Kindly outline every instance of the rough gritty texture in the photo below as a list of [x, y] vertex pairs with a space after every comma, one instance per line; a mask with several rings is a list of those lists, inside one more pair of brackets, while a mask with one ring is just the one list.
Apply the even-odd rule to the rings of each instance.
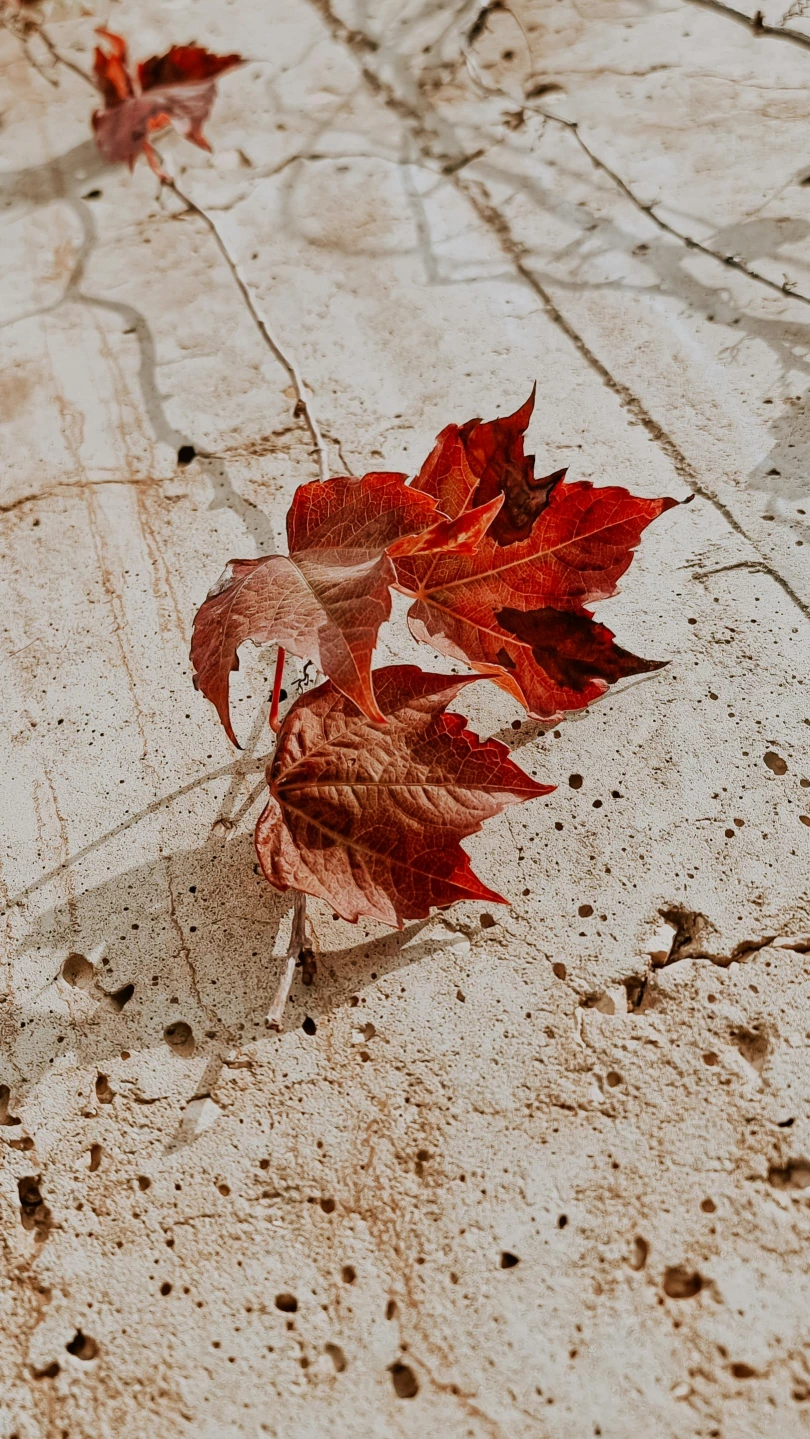
[[[807, 877], [810, 846], [807, 304], [779, 290], [785, 279], [810, 296], [809, 52], [691, 4], [520, 0], [476, 23], [476, 6], [381, 1], [123, 4], [110, 12], [138, 57], [191, 38], [252, 57], [221, 84], [208, 157], [173, 139], [161, 147], [189, 192], [210, 210], [284, 350], [299, 363], [336, 470], [415, 469], [445, 422], [510, 410], [540, 382], [531, 438], [546, 468], [694, 500], [654, 524], [618, 598], [599, 609], [623, 645], [672, 663], [545, 736], [498, 692], [477, 685], [461, 707], [556, 793], [495, 819], [469, 847], [480, 872], [513, 900], [491, 917], [468, 905], [390, 936], [313, 911], [320, 953], [314, 986], [295, 981], [284, 1036], [263, 1027], [291, 920], [289, 905], [257, 876], [249, 833], [261, 803], [272, 654], [253, 652], [234, 683], [236, 728], [248, 745], [236, 758], [208, 705], [191, 689], [187, 653], [192, 613], [229, 558], [278, 546], [292, 489], [319, 469], [288, 375], [261, 341], [211, 235], [147, 171], [106, 168], [88, 137], [89, 92], [65, 69], [55, 90], [0, 31], [2, 366], [3, 945], [0, 1166], [0, 1437], [24, 1439], [407, 1439], [745, 1438], [810, 1432], [810, 999]], [[87, 64], [94, 21], [52, 4], [52, 37]], [[566, 118], [638, 199], [628, 197], [539, 106]], [[650, 218], [656, 215], [719, 254], [690, 250]], [[773, 280], [770, 290], [721, 261], [730, 254]], [[416, 657], [416, 647], [389, 638], [382, 660]]]

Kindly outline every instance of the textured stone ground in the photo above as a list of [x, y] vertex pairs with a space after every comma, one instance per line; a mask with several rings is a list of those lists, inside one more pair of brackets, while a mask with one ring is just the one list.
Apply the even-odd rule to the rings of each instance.
[[[1, 1439], [413, 1439], [428, 1431], [447, 1439], [790, 1439], [810, 1432], [810, 903], [810, 599], [808, 329], [810, 285], [810, 51], [689, 3], [513, 0], [512, 9], [378, 1], [124, 2], [108, 16], [141, 56], [191, 38], [251, 57], [221, 84], [209, 158], [177, 140], [163, 147], [185, 187], [210, 212], [285, 352], [299, 366], [335, 470], [415, 469], [444, 423], [513, 409], [539, 381], [531, 438], [542, 463], [646, 493], [696, 497], [652, 526], [619, 597], [601, 608], [623, 644], [671, 664], [546, 735], [493, 690], [464, 696], [465, 711], [557, 792], [496, 820], [470, 846], [480, 872], [513, 900], [491, 917], [468, 905], [390, 936], [313, 909], [320, 952], [316, 984], [295, 983], [284, 1035], [264, 1029], [290, 909], [255, 873], [250, 834], [260, 803], [271, 656], [253, 652], [236, 683], [240, 757], [191, 683], [187, 655], [191, 615], [228, 558], [277, 545], [294, 486], [317, 475], [317, 459], [288, 374], [262, 343], [209, 231], [159, 194], [149, 171], [105, 168], [88, 137], [89, 90], [64, 68], [54, 89], [9, 33], [0, 32], [0, 344], [4, 931], [0, 1021]], [[51, 34], [64, 53], [87, 65], [94, 20], [53, 0]], [[731, 255], [772, 282], [770, 287], [722, 261]], [[390, 636], [388, 656], [417, 654]]]

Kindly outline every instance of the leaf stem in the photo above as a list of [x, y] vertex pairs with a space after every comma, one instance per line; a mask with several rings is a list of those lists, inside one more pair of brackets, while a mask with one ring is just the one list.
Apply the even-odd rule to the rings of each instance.
[[295, 891], [293, 916], [291, 933], [283, 970], [267, 1017], [267, 1023], [270, 1028], [280, 1033], [283, 1029], [283, 1015], [297, 963], [303, 950], [307, 947], [306, 902], [306, 895], [299, 891]]
[[328, 452], [327, 447], [305, 391], [304, 383], [295, 360], [283, 349], [257, 305], [244, 278], [238, 260], [232, 255], [211, 214], [190, 197], [178, 184], [173, 177], [162, 175], [162, 181], [208, 228], [229, 268], [249, 312], [262, 338], [270, 351], [288, 374], [296, 396], [295, 415], [303, 416], [310, 434], [317, 455], [320, 480], [327, 480], [329, 473]]
[[280, 727], [278, 714], [280, 695], [283, 677], [285, 658], [285, 649], [279, 646], [278, 648], [269, 719], [269, 725], [274, 734], [278, 734]]

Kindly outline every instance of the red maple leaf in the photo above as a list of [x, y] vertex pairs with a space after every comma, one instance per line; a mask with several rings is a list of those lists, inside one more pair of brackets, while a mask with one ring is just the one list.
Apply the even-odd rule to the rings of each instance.
[[239, 54], [217, 56], [198, 46], [173, 46], [165, 55], [151, 57], [138, 65], [136, 74], [129, 65], [126, 42], [122, 37], [99, 26], [97, 31], [109, 48], [96, 47], [94, 61], [95, 80], [104, 100], [104, 108], [93, 113], [92, 121], [97, 147], [108, 162], [127, 162], [131, 169], [139, 153], [144, 152], [151, 167], [162, 180], [166, 178], [149, 140], [150, 135], [170, 125], [202, 149], [210, 150], [201, 128], [210, 114], [216, 94], [215, 77], [243, 62]]
[[381, 624], [390, 617], [394, 569], [386, 551], [402, 554], [450, 549], [473, 550], [501, 504], [501, 497], [449, 523], [429, 495], [405, 485], [405, 475], [373, 472], [360, 479], [342, 477], [298, 487], [287, 517], [289, 556], [275, 555], [249, 560], [233, 560], [196, 615], [191, 648], [195, 685], [214, 703], [231, 741], [237, 743], [229, 716], [229, 676], [239, 665], [237, 650], [244, 641], [272, 642], [314, 664], [371, 719], [384, 719], [374, 697], [370, 663]]
[[484, 504], [503, 494], [505, 504], [488, 533], [501, 546], [529, 538], [534, 520], [546, 504], [554, 487], [567, 474], [564, 468], [541, 478], [534, 475], [534, 457], [523, 454], [523, 437], [533, 414], [536, 385], [527, 401], [513, 414], [487, 423], [475, 418], [462, 426], [448, 425], [439, 435], [435, 446], [413, 484], [441, 500], [441, 508], [454, 518], [470, 507]]
[[554, 786], [540, 785], [513, 764], [507, 747], [495, 739], [480, 742], [460, 715], [446, 713], [446, 707], [474, 678], [425, 673], [415, 667], [398, 665], [377, 670], [374, 676], [377, 701], [388, 723], [374, 724], [329, 682], [297, 699], [284, 720], [273, 760], [266, 771], [271, 795], [256, 827], [256, 848], [265, 875], [278, 890], [294, 889], [323, 899], [350, 923], [365, 915], [396, 926], [463, 899], [508, 902], [478, 879], [458, 841], [480, 830], [483, 821], [509, 805], [548, 794]]
[[458, 518], [471, 506], [503, 493], [504, 507], [473, 554], [404, 556], [396, 559], [397, 587], [416, 600], [408, 615], [413, 636], [495, 680], [537, 717], [551, 719], [587, 706], [619, 678], [660, 668], [660, 662], [643, 660], [616, 645], [611, 631], [595, 621], [585, 606], [613, 595], [647, 524], [677, 502], [670, 498], [647, 500], [616, 486], [596, 488], [588, 482], [565, 483], [563, 470], [541, 480], [533, 478], [533, 461], [523, 456], [522, 435], [531, 414], [533, 396], [515, 415], [483, 425], [477, 421], [445, 430], [414, 484], [432, 495], [445, 513]]

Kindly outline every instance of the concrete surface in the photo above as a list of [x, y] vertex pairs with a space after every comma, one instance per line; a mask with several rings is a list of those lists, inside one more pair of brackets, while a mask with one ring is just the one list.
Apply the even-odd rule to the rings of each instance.
[[[620, 595], [601, 609], [623, 644], [671, 664], [548, 734], [483, 684], [461, 706], [484, 733], [504, 733], [522, 763], [559, 790], [493, 822], [470, 848], [481, 872], [513, 901], [492, 917], [468, 905], [390, 936], [313, 909], [320, 953], [315, 984], [295, 982], [284, 1035], [263, 1027], [291, 915], [255, 871], [250, 835], [260, 804], [272, 654], [252, 652], [235, 685], [239, 757], [190, 681], [187, 654], [192, 613], [229, 558], [278, 545], [292, 489], [319, 470], [289, 375], [262, 343], [212, 237], [148, 172], [106, 169], [89, 140], [90, 91], [41, 48], [0, 31], [0, 193], [3, 653], [2, 849], [0, 1435], [4, 1439], [417, 1439], [708, 1439], [810, 1434], [810, 905], [809, 303], [780, 289], [810, 290], [809, 51], [688, 3], [514, 0], [511, 9], [379, 1], [123, 2], [104, 13], [140, 56], [192, 38], [251, 57], [221, 84], [209, 157], [174, 139], [161, 147], [185, 188], [210, 212], [285, 352], [299, 366], [335, 470], [415, 469], [444, 423], [511, 410], [539, 380], [531, 438], [543, 464], [653, 494], [696, 495], [651, 528]], [[64, 54], [88, 64], [94, 20], [78, 7], [49, 0], [51, 35]], [[387, 656], [415, 653], [390, 629]]]

